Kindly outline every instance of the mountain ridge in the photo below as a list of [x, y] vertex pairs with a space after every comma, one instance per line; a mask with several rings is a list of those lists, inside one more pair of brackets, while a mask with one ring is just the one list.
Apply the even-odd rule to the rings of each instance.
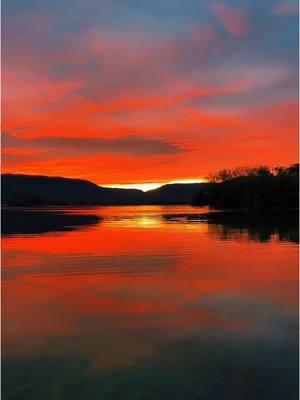
[[191, 204], [197, 195], [202, 192], [206, 192], [209, 185], [208, 183], [178, 183], [162, 185], [161, 187], [145, 192], [138, 189], [111, 188], [98, 185], [88, 180], [76, 178], [68, 178], [56, 176], [16, 174], [1, 174], [2, 198], [2, 204], [8, 206], [52, 205], [122, 205], [157, 204]]

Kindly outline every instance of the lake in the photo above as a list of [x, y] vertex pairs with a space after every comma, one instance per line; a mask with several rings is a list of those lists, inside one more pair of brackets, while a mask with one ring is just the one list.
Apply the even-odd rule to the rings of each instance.
[[2, 266], [2, 315], [3, 399], [58, 400], [127, 400], [131, 399], [152, 400], [169, 399], [198, 400], [289, 400], [298, 399], [298, 257], [297, 220], [292, 217], [262, 221], [242, 218], [222, 217], [222, 213], [214, 213], [214, 218], [207, 217], [208, 209], [185, 206], [126, 206], [120, 207], [58, 208], [3, 210]]

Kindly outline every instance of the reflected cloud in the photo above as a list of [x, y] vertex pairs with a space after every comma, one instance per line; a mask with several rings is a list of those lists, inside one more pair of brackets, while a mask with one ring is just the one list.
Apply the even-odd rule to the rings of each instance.
[[153, 276], [161, 274], [171, 273], [178, 266], [178, 257], [172, 254], [158, 255], [151, 254], [133, 255], [124, 254], [116, 255], [101, 255], [81, 254], [79, 257], [76, 253], [65, 256], [53, 254], [45, 254], [37, 252], [27, 252], [15, 250], [10, 252], [4, 258], [6, 266], [2, 272], [2, 279], [14, 279], [18, 276], [55, 277], [67, 277], [74, 276], [79, 277], [108, 274], [112, 276], [137, 277], [142, 277]]
[[285, 336], [293, 335], [296, 341], [298, 328], [298, 320], [295, 312], [269, 300], [260, 299], [236, 293], [221, 294], [205, 296], [199, 302], [198, 306], [213, 310], [225, 317], [235, 320], [245, 321], [246, 333], [252, 335], [262, 335], [268, 337], [269, 340], [275, 341]]

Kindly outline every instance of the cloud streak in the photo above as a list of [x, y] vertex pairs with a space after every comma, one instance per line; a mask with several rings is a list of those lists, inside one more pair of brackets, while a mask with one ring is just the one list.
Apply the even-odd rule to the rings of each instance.
[[215, 14], [219, 19], [223, 25], [227, 32], [234, 36], [242, 37], [247, 35], [253, 31], [253, 26], [250, 20], [250, 15], [247, 10], [240, 7], [233, 6], [229, 6], [222, 3], [216, 3], [212, 9]]
[[286, 1], [281, 1], [276, 4], [274, 8], [274, 12], [276, 15], [283, 16], [290, 16], [299, 14], [299, 2], [296, 0], [288, 0]]
[[74, 153], [83, 154], [123, 154], [137, 156], [155, 156], [178, 154], [186, 151], [175, 144], [170, 143], [164, 140], [158, 139], [145, 138], [141, 136], [126, 136], [118, 138], [109, 139], [105, 138], [85, 137], [70, 137], [56, 136], [40, 137], [32, 139], [21, 139], [8, 133], [4, 133], [2, 139], [3, 148], [18, 148], [41, 149], [47, 151], [62, 152], [66, 152], [73, 155]]

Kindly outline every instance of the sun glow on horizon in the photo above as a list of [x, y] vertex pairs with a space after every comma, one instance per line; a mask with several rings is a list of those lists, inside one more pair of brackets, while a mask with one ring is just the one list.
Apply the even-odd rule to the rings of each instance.
[[101, 186], [109, 188], [130, 189], [137, 189], [142, 191], [145, 192], [156, 189], [162, 186], [169, 184], [176, 184], [176, 183], [180, 184], [197, 183], [202, 183], [207, 181], [204, 179], [187, 179], [185, 180], [180, 180], [165, 182], [159, 182], [143, 183], [139, 183], [117, 184], [113, 184], [99, 185]]

